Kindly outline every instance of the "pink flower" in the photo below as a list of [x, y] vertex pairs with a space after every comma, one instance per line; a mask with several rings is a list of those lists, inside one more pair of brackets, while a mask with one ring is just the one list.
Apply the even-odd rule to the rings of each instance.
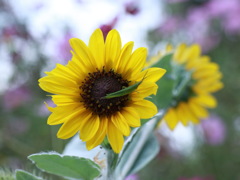
[[139, 180], [139, 179], [138, 175], [134, 174], [128, 176], [124, 179], [127, 180]]
[[207, 143], [213, 145], [217, 145], [221, 144], [225, 140], [226, 132], [225, 126], [223, 122], [218, 116], [214, 115], [213, 115], [202, 121], [201, 125], [204, 135], [205, 139]]

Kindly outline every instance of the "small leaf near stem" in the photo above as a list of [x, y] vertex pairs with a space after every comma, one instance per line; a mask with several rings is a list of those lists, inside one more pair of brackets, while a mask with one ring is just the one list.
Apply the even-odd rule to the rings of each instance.
[[145, 78], [147, 74], [147, 71], [146, 73], [142, 79], [142, 80], [130, 86], [115, 92], [107, 94], [104, 98], [103, 96], [102, 99], [109, 99], [123, 96], [131, 93], [138, 88], [138, 86], [142, 83]]

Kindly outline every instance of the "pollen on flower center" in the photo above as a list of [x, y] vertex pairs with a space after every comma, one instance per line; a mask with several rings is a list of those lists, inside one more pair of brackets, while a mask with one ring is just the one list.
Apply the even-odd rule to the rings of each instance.
[[121, 75], [111, 70], [107, 72], [103, 67], [103, 71], [97, 70], [96, 72], [90, 73], [88, 75], [82, 83], [83, 84], [79, 87], [82, 91], [80, 95], [82, 96], [84, 106], [88, 109], [89, 109], [94, 113], [100, 116], [110, 116], [118, 111], [120, 111], [126, 104], [130, 96], [126, 95], [119, 97], [108, 99], [104, 99], [104, 98], [107, 94], [115, 92], [129, 86], [129, 81], [123, 79]]

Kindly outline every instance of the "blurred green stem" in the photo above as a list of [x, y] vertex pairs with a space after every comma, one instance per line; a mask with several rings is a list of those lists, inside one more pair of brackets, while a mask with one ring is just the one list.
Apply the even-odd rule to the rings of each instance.
[[114, 153], [111, 149], [106, 149], [107, 153], [107, 172], [108, 170], [107, 175], [107, 179], [112, 180], [110, 179], [115, 179], [114, 175], [114, 171], [116, 167], [118, 159], [118, 154]]
[[129, 159], [127, 164], [123, 167], [121, 174], [117, 177], [115, 178], [118, 180], [123, 180], [127, 175], [127, 174], [134, 164], [138, 157], [141, 152], [142, 149], [152, 132], [157, 128], [159, 123], [162, 119], [165, 114], [166, 110], [162, 110], [152, 119], [141, 127], [139, 128], [144, 128], [142, 132], [141, 137], [133, 152]]

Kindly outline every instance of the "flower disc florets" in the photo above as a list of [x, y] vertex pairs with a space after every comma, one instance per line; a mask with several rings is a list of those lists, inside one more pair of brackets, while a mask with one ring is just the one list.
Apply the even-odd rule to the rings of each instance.
[[104, 98], [106, 95], [120, 90], [124, 88], [129, 86], [129, 81], [123, 79], [121, 75], [115, 72], [111, 68], [111, 70], [107, 72], [103, 67], [103, 70], [101, 71], [97, 69], [97, 71], [92, 73], [89, 73], [85, 80], [80, 87], [82, 91], [81, 96], [83, 100], [84, 106], [88, 109], [90, 109], [93, 113], [98, 115], [101, 116], [108, 116], [112, 115], [118, 111], [120, 111], [122, 107], [124, 107], [127, 102], [130, 96], [126, 95], [109, 99]]

